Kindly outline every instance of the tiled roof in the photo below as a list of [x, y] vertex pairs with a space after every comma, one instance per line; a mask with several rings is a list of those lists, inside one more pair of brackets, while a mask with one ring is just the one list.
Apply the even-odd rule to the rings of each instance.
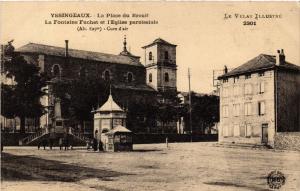
[[[110, 63], [122, 64], [138, 66], [143, 66], [139, 61], [139, 57], [134, 57], [123, 55], [116, 55], [97, 52], [87, 51], [83, 50], [69, 49], [68, 52], [69, 56], [71, 57], [90, 60], [105, 62]], [[21, 47], [16, 50], [17, 52], [26, 53], [32, 53], [49, 55], [56, 56], [64, 57], [65, 55], [65, 48], [34, 43], [30, 43]]]
[[284, 62], [286, 63], [282, 65], [276, 65], [276, 57], [271, 55], [261, 54], [260, 55], [250, 60], [244, 64], [236, 68], [225, 74], [218, 77], [220, 79], [225, 78], [223, 77], [228, 77], [242, 74], [256, 72], [261, 70], [272, 69], [274, 68], [291, 70], [293, 71], [300, 72], [300, 66], [295, 65], [288, 62]]
[[178, 46], [173, 44], [172, 44], [160, 38], [158, 38], [151, 43], [147, 45], [142, 47], [142, 48], [146, 48], [155, 44], [162, 44], [172, 46]]

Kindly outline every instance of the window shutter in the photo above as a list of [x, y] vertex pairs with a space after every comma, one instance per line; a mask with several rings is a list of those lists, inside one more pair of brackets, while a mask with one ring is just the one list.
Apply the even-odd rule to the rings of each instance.
[[264, 93], [265, 91], [265, 84], [266, 83], [262, 82], [260, 84], [260, 93]]

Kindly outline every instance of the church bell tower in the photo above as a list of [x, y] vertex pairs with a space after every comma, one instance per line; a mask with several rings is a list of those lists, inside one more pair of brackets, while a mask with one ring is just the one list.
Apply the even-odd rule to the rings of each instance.
[[146, 84], [152, 87], [159, 92], [171, 92], [169, 91], [176, 92], [177, 90], [177, 77], [176, 70], [177, 72], [176, 57], [176, 45], [170, 43], [160, 38], [158, 38], [148, 45], [142, 47], [145, 51], [145, 56], [146, 78]]

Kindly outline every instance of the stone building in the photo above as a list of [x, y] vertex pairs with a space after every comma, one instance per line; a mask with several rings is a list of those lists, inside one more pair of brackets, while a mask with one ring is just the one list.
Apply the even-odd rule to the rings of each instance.
[[295, 65], [290, 63], [285, 60], [284, 50], [280, 50], [276, 56], [261, 54], [242, 65], [228, 72], [226, 68], [223, 75], [219, 76], [220, 84], [220, 117], [219, 142], [257, 144], [266, 144], [274, 147], [279, 147], [280, 142], [286, 142], [284, 147], [287, 147], [287, 140], [295, 138], [296, 142], [294, 146], [299, 148], [300, 142], [300, 93], [299, 89], [300, 85], [300, 66]]
[[[155, 40], [150, 44], [144, 47], [146, 55], [144, 66], [140, 61], [140, 57], [134, 55], [127, 50], [127, 43], [125, 36], [122, 50], [118, 55], [80, 50], [70, 49], [68, 40], [65, 41], [65, 47], [59, 47], [33, 43], [30, 43], [16, 49], [15, 51], [23, 56], [27, 61], [40, 67], [41, 72], [45, 72], [51, 79], [50, 84], [58, 80], [63, 81], [82, 78], [88, 78], [110, 84], [113, 88], [113, 95], [118, 105], [126, 109], [129, 99], [133, 99], [138, 100], [146, 105], [155, 97], [161, 92], [166, 92], [171, 91], [176, 92], [177, 88], [176, 83], [177, 79], [176, 74], [176, 46], [166, 41], [159, 38]], [[48, 88], [48, 95], [41, 100], [48, 110], [48, 113], [42, 117], [39, 124], [41, 127], [50, 125], [53, 121], [53, 107], [55, 99], [51, 93], [51, 84]], [[136, 127], [131, 127], [135, 132], [141, 129], [138, 124]], [[160, 122], [153, 122], [152, 125], [158, 127]], [[174, 123], [172, 127], [176, 129], [176, 123]], [[146, 119], [140, 119], [142, 123]], [[152, 128], [144, 127], [148, 130]], [[145, 132], [145, 129], [140, 130]]]

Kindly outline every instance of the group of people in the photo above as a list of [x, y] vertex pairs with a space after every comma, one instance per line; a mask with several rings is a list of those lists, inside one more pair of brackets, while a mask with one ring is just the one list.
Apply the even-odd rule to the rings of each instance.
[[99, 139], [99, 141], [95, 138], [92, 139], [87, 141], [87, 149], [88, 151], [91, 147], [94, 151], [103, 151], [103, 145], [101, 141]]
[[[58, 145], [60, 149], [61, 150], [65, 149], [63, 150], [73, 149], [73, 147], [71, 143], [71, 142], [68, 137], [60, 137], [59, 139], [58, 137]], [[41, 147], [45, 148], [43, 149], [45, 150], [48, 145], [51, 151], [54, 146], [55, 146], [55, 142], [57, 139], [47, 138], [49, 139], [45, 138], [41, 140], [38, 144], [38, 151], [40, 148]]]

